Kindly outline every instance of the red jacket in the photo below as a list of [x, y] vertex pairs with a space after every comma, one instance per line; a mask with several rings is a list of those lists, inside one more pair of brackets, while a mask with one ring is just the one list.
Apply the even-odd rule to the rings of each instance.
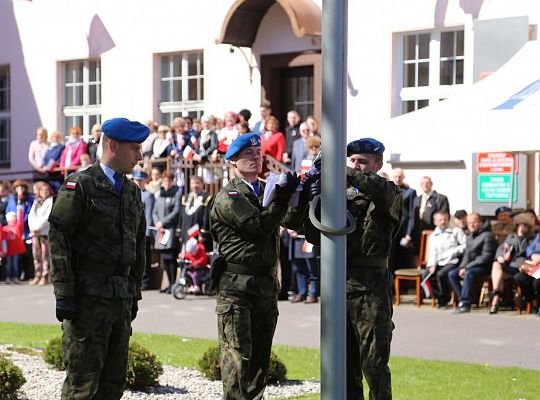
[[286, 142], [283, 133], [279, 132], [272, 132], [272, 135], [266, 140], [266, 132], [261, 135], [261, 153], [263, 156], [267, 154], [271, 156], [281, 163], [283, 160], [283, 154], [286, 148]]
[[[80, 159], [81, 155], [87, 153], [87, 146], [85, 142], [81, 140], [75, 144], [71, 144], [68, 139], [65, 144], [63, 152], [61, 156], [60, 165], [62, 168], [66, 167], [82, 165]], [[71, 156], [69, 165], [66, 165], [66, 159], [70, 148], [71, 148]]]
[[26, 247], [24, 242], [22, 238], [24, 227], [24, 216], [21, 220], [19, 217], [17, 221], [12, 222], [5, 226], [2, 226], [2, 239], [6, 241], [7, 245], [7, 252], [6, 256], [11, 256], [21, 254], [26, 252]]
[[194, 267], [207, 266], [209, 262], [205, 247], [202, 243], [198, 243], [197, 246], [197, 250], [194, 254], [190, 252], [186, 252], [185, 255], [185, 259], [190, 261], [192, 262], [191, 266]]

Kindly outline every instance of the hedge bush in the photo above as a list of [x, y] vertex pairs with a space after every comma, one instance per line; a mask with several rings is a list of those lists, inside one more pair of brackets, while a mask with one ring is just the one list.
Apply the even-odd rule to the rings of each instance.
[[157, 358], [157, 356], [142, 346], [135, 342], [129, 343], [127, 380], [127, 387], [133, 389], [141, 389], [152, 386], [158, 385], [158, 380], [163, 372], [163, 367]]
[[0, 399], [5, 400], [16, 400], [18, 397], [20, 388], [26, 383], [26, 381], [20, 368], [16, 366], [13, 362], [2, 355], [0, 355]]
[[[138, 390], [157, 385], [159, 378], [163, 372], [163, 367], [155, 355], [134, 341], [129, 344], [128, 357], [127, 382], [127, 388]], [[46, 363], [59, 370], [64, 370], [64, 365], [62, 355], [62, 342], [61, 338], [53, 338], [44, 350], [43, 357]]]
[[[204, 353], [201, 359], [199, 359], [198, 364], [199, 369], [207, 379], [214, 380], [220, 380], [221, 378], [220, 361], [219, 350], [218, 346], [212, 346]], [[287, 370], [285, 365], [274, 352], [271, 352], [267, 378], [267, 382], [271, 384], [284, 381], [286, 380]]]
[[49, 341], [43, 352], [42, 357], [46, 363], [50, 365], [56, 369], [62, 371], [65, 369], [63, 361], [62, 352], [62, 340], [60, 336]]

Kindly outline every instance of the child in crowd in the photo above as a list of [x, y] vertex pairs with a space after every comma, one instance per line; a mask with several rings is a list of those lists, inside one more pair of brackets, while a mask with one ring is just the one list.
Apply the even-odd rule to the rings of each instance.
[[20, 254], [25, 254], [26, 248], [22, 237], [24, 228], [24, 210], [21, 206], [17, 206], [17, 212], [11, 211], [6, 213], [7, 225], [2, 227], [2, 236], [7, 245], [6, 258], [6, 283], [19, 284], [19, 264]]
[[52, 190], [50, 186], [44, 182], [38, 182], [38, 188], [36, 196], [28, 217], [28, 222], [31, 233], [33, 258], [34, 262], [34, 278], [29, 285], [37, 284], [42, 285], [49, 283], [49, 263], [48, 244], [49, 226], [48, 218], [51, 211], [53, 203]]
[[194, 284], [188, 291], [190, 293], [197, 294], [201, 293], [202, 282], [206, 277], [208, 273], [208, 258], [204, 244], [202, 243], [203, 239], [200, 235], [199, 239], [191, 238], [187, 241], [185, 246], [184, 259], [191, 262], [188, 272], [192, 279]]

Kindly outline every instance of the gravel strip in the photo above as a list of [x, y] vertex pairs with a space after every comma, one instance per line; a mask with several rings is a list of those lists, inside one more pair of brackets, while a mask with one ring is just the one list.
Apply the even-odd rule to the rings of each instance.
[[[159, 381], [159, 386], [150, 389], [146, 392], [137, 392], [126, 390], [121, 400], [170, 400], [174, 399], [191, 400], [222, 400], [222, 386], [220, 381], [210, 381], [204, 378], [199, 371], [186, 368], [180, 368], [168, 366], [164, 366], [164, 372]], [[49, 367], [40, 356], [29, 355], [7, 350], [11, 346], [0, 345], [0, 353], [4, 353], [22, 370], [27, 382], [22, 388], [22, 395], [21, 400], [42, 400], [59, 399], [62, 385], [65, 376], [65, 372], [55, 370]], [[265, 392], [265, 398], [270, 399], [288, 398], [320, 392], [320, 381], [288, 381], [280, 385], [274, 385], [268, 386]]]

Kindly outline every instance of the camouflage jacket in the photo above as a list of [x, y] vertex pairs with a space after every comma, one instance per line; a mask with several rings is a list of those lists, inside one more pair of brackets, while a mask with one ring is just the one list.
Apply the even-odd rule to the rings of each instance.
[[363, 173], [347, 167], [347, 208], [356, 219], [357, 229], [347, 236], [347, 265], [355, 265], [361, 257], [374, 257], [386, 259], [389, 255], [393, 239], [397, 233], [400, 225], [403, 208], [403, 199], [401, 191], [394, 183], [390, 182], [374, 173]]
[[54, 291], [57, 296], [91, 295], [110, 298], [141, 297], [140, 288], [145, 261], [145, 235], [146, 223], [141, 198], [140, 190], [130, 179], [124, 178], [121, 196], [118, 194], [100, 167], [99, 163], [95, 163], [91, 168], [69, 177], [59, 191], [49, 218], [51, 226], [49, 241]]
[[[388, 181], [374, 173], [363, 173], [347, 167], [347, 187], [346, 191], [347, 209], [353, 216], [356, 222], [356, 230], [347, 236], [347, 266], [380, 266], [389, 255], [393, 238], [397, 235], [400, 224], [403, 207], [403, 201], [401, 190], [393, 183]], [[308, 220], [305, 226], [306, 238], [314, 244], [320, 244], [319, 233], [313, 225]]]
[[[267, 268], [275, 274], [275, 268], [279, 254], [279, 226], [296, 229], [300, 226], [307, 209], [307, 202], [301, 204], [296, 208], [285, 208], [273, 203], [266, 209], [261, 206], [265, 184], [261, 182], [261, 192], [258, 198], [243, 180], [236, 177], [218, 192], [211, 205], [210, 214], [210, 230], [214, 239], [219, 245], [220, 253], [228, 263]], [[258, 277], [234, 273], [225, 271], [220, 280], [220, 290], [240, 291], [263, 296], [274, 296], [277, 292], [277, 281], [275, 276]]]

